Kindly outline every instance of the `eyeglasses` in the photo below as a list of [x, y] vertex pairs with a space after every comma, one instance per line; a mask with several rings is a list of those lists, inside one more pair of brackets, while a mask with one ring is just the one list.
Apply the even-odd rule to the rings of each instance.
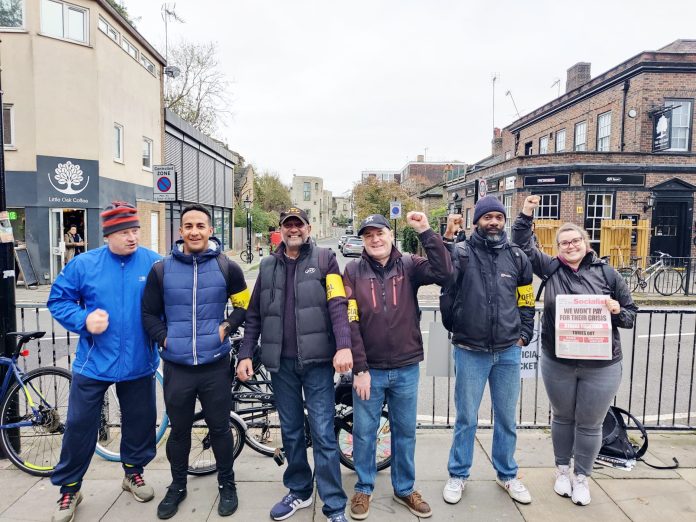
[[287, 222], [283, 222], [282, 226], [284, 229], [288, 229], [288, 230], [293, 228], [302, 229], [305, 227], [305, 223], [296, 221], [289, 221], [291, 222], [285, 221]]
[[576, 237], [575, 239], [569, 240], [560, 241], [558, 244], [562, 249], [566, 249], [570, 247], [571, 245], [576, 247], [580, 245], [584, 238], [580, 237]]

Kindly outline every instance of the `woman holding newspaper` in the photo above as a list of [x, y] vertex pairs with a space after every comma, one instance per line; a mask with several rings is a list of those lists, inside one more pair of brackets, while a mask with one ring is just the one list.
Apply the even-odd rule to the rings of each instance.
[[[558, 256], [548, 256], [536, 247], [532, 232], [533, 214], [539, 204], [540, 196], [527, 196], [521, 213], [512, 226], [512, 241], [522, 248], [532, 263], [534, 273], [541, 278], [545, 287], [541, 334], [541, 372], [553, 412], [552, 438], [557, 469], [554, 490], [558, 495], [570, 497], [577, 506], [590, 504], [589, 478], [602, 441], [602, 423], [610, 404], [620, 385], [622, 369], [622, 353], [618, 328], [632, 328], [637, 310], [624, 279], [591, 249], [587, 232], [576, 224], [566, 223], [557, 231]], [[574, 457], [574, 474], [570, 473], [570, 457]]]

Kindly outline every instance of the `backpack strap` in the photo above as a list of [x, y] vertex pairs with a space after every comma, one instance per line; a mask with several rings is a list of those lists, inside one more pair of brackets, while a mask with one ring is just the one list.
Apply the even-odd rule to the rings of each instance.
[[232, 283], [230, 279], [230, 261], [228, 257], [224, 253], [220, 252], [216, 257], [216, 260], [225, 280], [226, 284], [226, 290], [227, 296], [232, 295], [231, 289]]
[[549, 270], [547, 274], [541, 277], [541, 283], [538, 290], [535, 300], [538, 302], [546, 284], [550, 278], [562, 265], [562, 264], [555, 256], [551, 261], [549, 266]]
[[164, 263], [172, 257], [169, 255], [159, 260], [154, 263], [152, 269], [154, 270], [159, 286], [162, 291], [164, 290]]
[[610, 267], [606, 261], [602, 261], [601, 265], [602, 271], [603, 276], [606, 282], [610, 289], [610, 297], [615, 300], [617, 278], [616, 277], [616, 272]]
[[323, 279], [325, 278], [328, 272], [330, 255], [330, 249], [322, 247], [314, 247], [319, 250], [318, 254], [318, 259], [319, 269]]

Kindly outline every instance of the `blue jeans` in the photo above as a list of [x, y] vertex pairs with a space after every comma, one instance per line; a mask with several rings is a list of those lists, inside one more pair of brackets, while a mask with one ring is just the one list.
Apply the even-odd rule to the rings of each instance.
[[521, 350], [519, 346], [514, 345], [509, 348], [494, 353], [468, 350], [454, 346], [456, 421], [448, 465], [449, 476], [465, 479], [469, 477], [472, 463], [478, 412], [485, 386], [488, 381], [493, 406], [494, 420], [492, 451], [492, 462], [500, 480], [510, 480], [517, 476], [518, 466], [514, 459], [516, 443], [516, 426], [515, 413], [520, 390], [520, 368]]
[[312, 444], [318, 493], [324, 503], [323, 512], [328, 517], [345, 511], [347, 498], [342, 487], [338, 449], [334, 429], [335, 404], [334, 393], [334, 369], [330, 363], [306, 365], [299, 367], [294, 359], [281, 359], [279, 371], [271, 373], [272, 384], [281, 426], [283, 447], [287, 461], [287, 467], [283, 477], [284, 485], [288, 490], [306, 500], [313, 494], [313, 472], [308, 462], [305, 435], [304, 407], [307, 408]]
[[365, 401], [360, 399], [353, 389], [353, 456], [358, 480], [354, 490], [369, 495], [373, 492], [376, 474], [376, 439], [381, 417], [382, 406], [386, 398], [388, 406], [391, 435], [391, 479], [394, 492], [399, 496], [408, 496], [414, 491], [415, 465], [414, 460], [416, 437], [416, 421], [419, 373], [419, 363], [400, 368], [387, 370], [377, 369], [369, 369], [371, 382], [369, 399]]

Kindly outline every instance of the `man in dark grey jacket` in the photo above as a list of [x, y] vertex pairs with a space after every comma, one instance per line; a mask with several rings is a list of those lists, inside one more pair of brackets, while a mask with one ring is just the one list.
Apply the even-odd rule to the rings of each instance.
[[[532, 501], [527, 489], [517, 478], [518, 467], [514, 459], [516, 443], [516, 428], [515, 413], [520, 387], [520, 372], [521, 346], [527, 345], [532, 336], [534, 316], [534, 304], [531, 266], [527, 257], [520, 249], [509, 244], [504, 229], [507, 211], [496, 197], [488, 196], [477, 201], [474, 213], [475, 231], [465, 245], [453, 246], [457, 296], [454, 302], [452, 329], [456, 378], [455, 387], [456, 421], [448, 465], [449, 479], [443, 491], [445, 502], [457, 503], [460, 499], [470, 473], [479, 408], [486, 381], [489, 385], [495, 419], [492, 454], [492, 460], [497, 476], [497, 482], [515, 501], [526, 504]], [[451, 241], [462, 216], [448, 216], [448, 223], [444, 238]]]
[[352, 369], [351, 341], [346, 296], [335, 255], [329, 250], [315, 246], [310, 237], [311, 227], [306, 213], [298, 208], [292, 207], [280, 215], [282, 243], [272, 255], [263, 258], [246, 317], [245, 334], [239, 357], [237, 377], [244, 382], [253, 374], [252, 357], [261, 336], [261, 360], [270, 372], [281, 424], [283, 446], [288, 462], [283, 484], [289, 489], [288, 494], [271, 509], [271, 517], [275, 520], [284, 520], [312, 503], [314, 475], [308, 463], [305, 439], [304, 406], [307, 410], [312, 436], [317, 489], [324, 504], [323, 511], [330, 522], [344, 522], [347, 498], [342, 488], [337, 444], [333, 424], [335, 409], [333, 385], [334, 371], [344, 372]]

